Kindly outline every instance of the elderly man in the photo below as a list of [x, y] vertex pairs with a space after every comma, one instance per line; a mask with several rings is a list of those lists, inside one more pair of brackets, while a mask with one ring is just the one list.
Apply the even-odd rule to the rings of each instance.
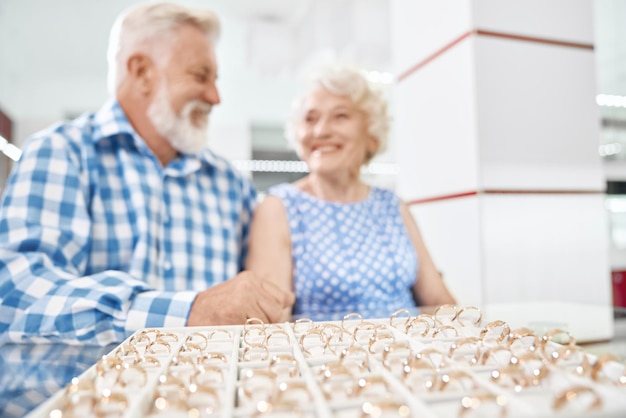
[[72, 343], [104, 344], [121, 341], [136, 330], [147, 327], [237, 324], [253, 316], [272, 323], [279, 318], [282, 309], [294, 303], [294, 295], [247, 272], [241, 272], [246, 253], [250, 220], [255, 202], [255, 192], [251, 182], [236, 172], [229, 163], [205, 148], [208, 117], [212, 107], [221, 101], [216, 84], [218, 69], [213, 45], [219, 33], [219, 21], [213, 13], [168, 3], [152, 3], [135, 7], [120, 16], [112, 28], [109, 47], [109, 87], [113, 97], [97, 112], [55, 125], [27, 140], [22, 158], [11, 173], [0, 210], [0, 343], [27, 341], [62, 341]]

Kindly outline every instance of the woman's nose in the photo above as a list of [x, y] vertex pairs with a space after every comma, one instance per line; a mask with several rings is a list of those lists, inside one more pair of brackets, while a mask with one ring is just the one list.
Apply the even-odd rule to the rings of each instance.
[[314, 127], [314, 132], [315, 137], [323, 137], [327, 136], [330, 132], [330, 127], [328, 122], [326, 118], [320, 118]]

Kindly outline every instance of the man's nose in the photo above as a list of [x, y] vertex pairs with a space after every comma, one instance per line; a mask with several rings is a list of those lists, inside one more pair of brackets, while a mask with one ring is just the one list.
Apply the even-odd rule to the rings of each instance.
[[220, 103], [221, 101], [219, 91], [215, 83], [210, 83], [212, 84], [206, 88], [204, 96], [205, 101], [211, 104], [212, 105], [216, 105]]

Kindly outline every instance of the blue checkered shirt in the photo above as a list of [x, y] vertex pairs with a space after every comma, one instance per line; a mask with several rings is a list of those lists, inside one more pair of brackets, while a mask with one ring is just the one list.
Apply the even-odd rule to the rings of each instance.
[[233, 169], [228, 162], [207, 150], [198, 155], [179, 156], [164, 168], [132, 127], [118, 103], [110, 100], [96, 114], [86, 114], [75, 120], [59, 124], [30, 138], [25, 145], [22, 159], [13, 167], [0, 208], [0, 343], [30, 341], [57, 341], [103, 345], [121, 341], [140, 328], [185, 326], [192, 303], [198, 292], [232, 277], [242, 269], [246, 253], [249, 225], [256, 200], [256, 193], [251, 182]]

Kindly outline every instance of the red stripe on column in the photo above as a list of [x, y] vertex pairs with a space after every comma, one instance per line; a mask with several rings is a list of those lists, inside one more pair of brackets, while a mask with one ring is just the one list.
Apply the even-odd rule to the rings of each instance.
[[583, 49], [590, 50], [594, 50], [594, 45], [582, 43], [563, 41], [553, 39], [536, 37], [506, 33], [478, 29], [474, 29], [464, 33], [431, 54], [424, 59], [397, 76], [397, 82], [400, 82], [412, 74], [416, 72], [467, 38], [471, 35], [487, 36], [528, 42]]
[[534, 37], [522, 35], [518, 35], [484, 30], [479, 29], [474, 32], [479, 35], [493, 37], [516, 40], [528, 42], [545, 44], [568, 47], [591, 50], [595, 47], [591, 44], [563, 41], [553, 39]]
[[538, 195], [560, 195], [605, 194], [605, 191], [591, 190], [516, 190], [490, 189], [492, 190], [473, 191], [451, 194], [411, 200], [406, 203], [409, 205], [416, 205], [441, 201], [450, 200], [471, 196], [486, 195], [527, 195], [531, 194]]
[[465, 197], [477, 195], [479, 193], [476, 191], [467, 192], [445, 195], [432, 197], [412, 200], [407, 202], [408, 205], [414, 205], [434, 202], [439, 201], [455, 199]]
[[432, 54], [427, 57], [423, 60], [399, 75], [397, 78], [398, 83], [402, 80], [423, 67], [462, 41], [467, 38], [474, 32], [468, 31], [447, 44]]
[[590, 190], [514, 190], [494, 189], [481, 191], [481, 193], [486, 194], [604, 194], [606, 191]]

